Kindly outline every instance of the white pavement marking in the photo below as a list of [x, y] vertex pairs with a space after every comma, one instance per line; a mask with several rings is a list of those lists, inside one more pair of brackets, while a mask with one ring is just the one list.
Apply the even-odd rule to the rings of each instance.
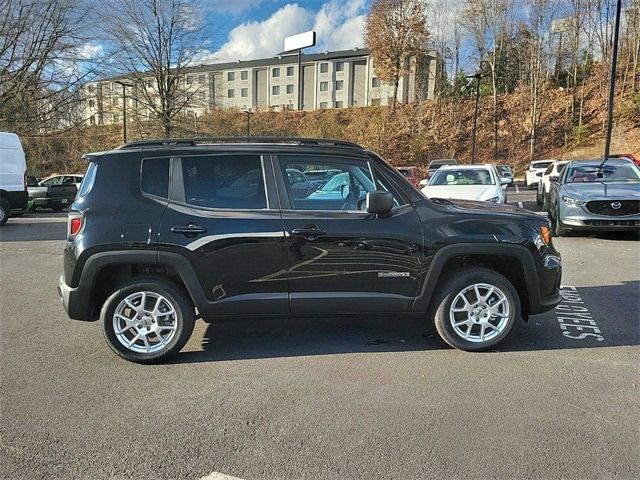
[[516, 193], [520, 193], [519, 188], [517, 184], [515, 184], [515, 187]]
[[562, 301], [556, 306], [555, 311], [558, 323], [564, 337], [576, 340], [583, 340], [587, 338], [593, 339], [600, 342], [606, 340], [588, 308], [586, 307], [582, 297], [575, 286], [561, 285], [560, 290]]
[[204, 477], [203, 477], [199, 480], [243, 480], [238, 477], [236, 477], [217, 472], [213, 472], [208, 475]]
[[523, 203], [524, 202], [520, 201], [518, 203], [519, 208], [523, 208]]

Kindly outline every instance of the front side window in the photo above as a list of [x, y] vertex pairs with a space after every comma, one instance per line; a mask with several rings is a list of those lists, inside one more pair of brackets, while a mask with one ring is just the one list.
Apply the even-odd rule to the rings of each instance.
[[155, 158], [153, 159], [144, 159], [142, 163], [141, 172], [141, 190], [145, 193], [165, 198], [168, 198], [169, 172], [169, 158]]
[[184, 187], [184, 199], [187, 204], [205, 208], [228, 209], [249, 209], [254, 210], [267, 208], [261, 157], [257, 155], [211, 155], [211, 156], [182, 157], [182, 172]]
[[366, 194], [377, 189], [368, 163], [344, 160], [336, 161], [319, 156], [280, 155], [281, 163], [286, 181], [289, 198], [292, 208], [300, 210], [334, 210], [341, 211], [366, 210]]

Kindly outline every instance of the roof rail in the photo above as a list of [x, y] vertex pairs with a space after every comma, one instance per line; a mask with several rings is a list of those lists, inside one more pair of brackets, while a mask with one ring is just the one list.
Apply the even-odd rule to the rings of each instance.
[[144, 147], [188, 146], [194, 146], [206, 144], [225, 143], [270, 144], [268, 143], [284, 144], [326, 146], [331, 146], [363, 150], [363, 147], [353, 142], [333, 139], [306, 138], [296, 137], [259, 137], [205, 137], [183, 138], [173, 138], [149, 140], [143, 140], [130, 142], [120, 145], [116, 150], [130, 149]]

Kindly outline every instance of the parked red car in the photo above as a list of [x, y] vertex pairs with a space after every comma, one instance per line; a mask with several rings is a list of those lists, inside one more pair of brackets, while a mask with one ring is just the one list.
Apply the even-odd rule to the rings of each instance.
[[610, 153], [609, 158], [626, 158], [632, 161], [638, 166], [640, 167], [640, 159], [634, 156], [633, 154], [628, 153], [626, 154], [611, 154]]
[[420, 172], [418, 168], [413, 166], [407, 167], [400, 167], [396, 169], [404, 175], [407, 179], [414, 187], [419, 188], [419, 183], [421, 179]]

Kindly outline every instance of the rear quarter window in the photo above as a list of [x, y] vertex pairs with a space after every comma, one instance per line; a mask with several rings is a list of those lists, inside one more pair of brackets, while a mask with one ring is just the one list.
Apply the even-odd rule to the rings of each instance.
[[83, 178], [79, 189], [77, 195], [80, 199], [85, 196], [92, 190], [95, 180], [97, 169], [97, 164], [94, 162], [90, 162], [84, 177]]
[[141, 191], [147, 194], [168, 199], [169, 179], [169, 158], [147, 158], [142, 161], [141, 174]]

